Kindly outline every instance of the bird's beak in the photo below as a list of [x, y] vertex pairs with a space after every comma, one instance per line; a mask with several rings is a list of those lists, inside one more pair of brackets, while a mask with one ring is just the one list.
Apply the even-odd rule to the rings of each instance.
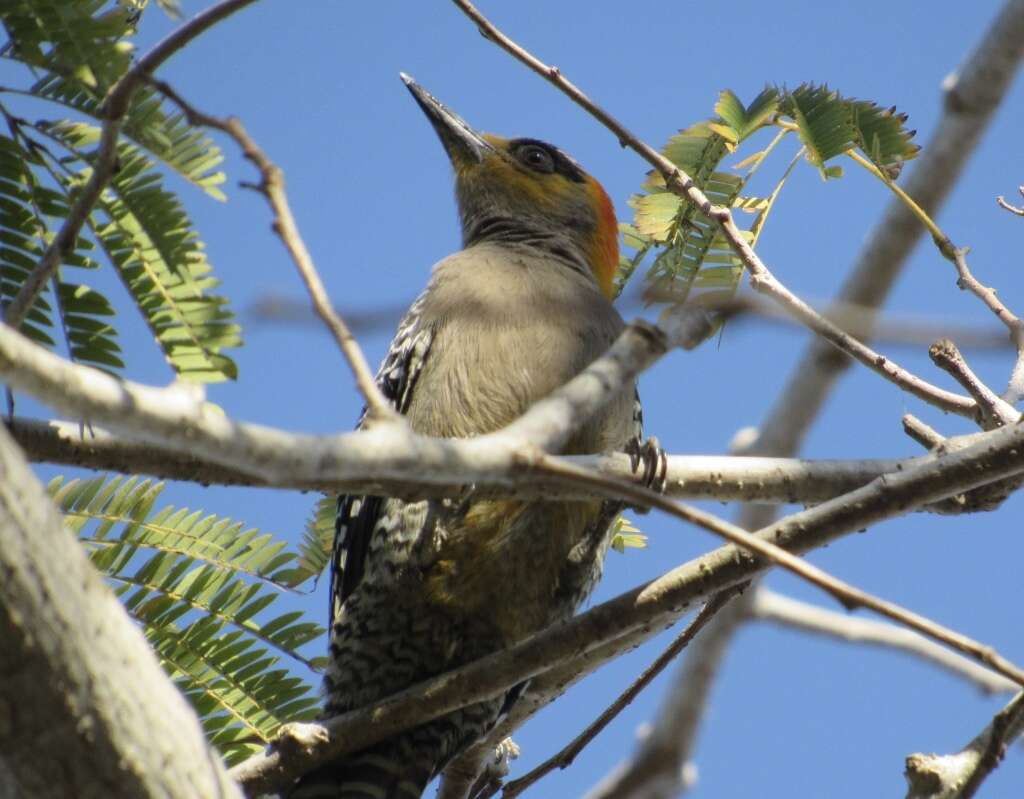
[[406, 74], [400, 72], [400, 77], [428, 118], [438, 135], [453, 165], [457, 168], [463, 165], [482, 163], [488, 156], [496, 152], [495, 148], [461, 118], [449, 109]]

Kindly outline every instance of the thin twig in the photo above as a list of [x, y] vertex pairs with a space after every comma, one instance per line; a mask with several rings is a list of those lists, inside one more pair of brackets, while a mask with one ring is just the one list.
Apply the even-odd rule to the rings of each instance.
[[932, 450], [947, 440], [943, 435], [912, 414], [905, 414], [901, 420], [904, 431], [907, 435], [927, 450]]
[[974, 398], [977, 404], [977, 415], [976, 420], [982, 428], [987, 430], [1017, 421], [1021, 415], [1013, 407], [993, 392], [971, 369], [955, 344], [946, 337], [935, 342], [929, 349], [929, 355], [935, 365], [947, 372]]
[[819, 335], [869, 368], [915, 396], [943, 410], [972, 418], [976, 404], [973, 399], [945, 391], [927, 382], [853, 338], [818, 313], [781, 283], [771, 272], [745, 240], [729, 209], [714, 205], [687, 174], [664, 156], [637, 137], [566, 78], [557, 67], [545, 64], [501, 32], [467, 0], [452, 0], [477, 25], [483, 35], [555, 86], [612, 132], [623, 146], [632, 149], [657, 170], [665, 180], [667, 188], [692, 204], [717, 225], [725, 239], [743, 263], [749, 274], [751, 286], [786, 308], [789, 313]]
[[1024, 322], [1009, 310], [1005, 304], [998, 298], [994, 289], [984, 286], [974, 276], [967, 264], [966, 257], [968, 252], [968, 248], [952, 248], [952, 259], [958, 274], [957, 286], [962, 290], [968, 290], [981, 300], [1003, 324], [1008, 330], [1010, 338], [1017, 350], [1017, 358], [1003, 399], [1011, 405], [1015, 405], [1024, 395]]
[[272, 228], [282, 241], [298, 270], [316, 312], [332, 334], [351, 370], [367, 408], [367, 421], [397, 421], [401, 418], [377, 386], [372, 372], [356, 340], [342, 318], [336, 313], [310, 254], [300, 234], [288, 202], [283, 171], [274, 163], [249, 135], [239, 119], [234, 117], [220, 118], [201, 111], [189, 103], [164, 81], [149, 79], [156, 88], [181, 108], [192, 125], [209, 127], [222, 131], [236, 141], [246, 158], [255, 165], [262, 177], [259, 185], [245, 184], [265, 197], [275, 215]]
[[[1005, 200], [1004, 196], [1001, 195], [997, 197], [996, 201], [999, 206], [1012, 213], [1019, 216], [1024, 216], [1024, 207], [1014, 206]], [[1024, 186], [1019, 186], [1018, 190], [1021, 195], [1024, 196]]]
[[752, 592], [751, 615], [756, 619], [839, 640], [900, 651], [934, 665], [961, 679], [966, 679], [988, 694], [1017, 690], [1015, 683], [942, 646], [938, 645], [917, 633], [887, 622], [857, 617], [784, 596], [761, 586]]
[[704, 709], [735, 633], [748, 619], [752, 591], [748, 588], [720, 610], [688, 649], [658, 707], [654, 719], [643, 727], [635, 750], [628, 759], [616, 765], [585, 794], [585, 799], [664, 799], [681, 796], [697, 782], [697, 770], [691, 759]]
[[101, 108], [103, 123], [90, 177], [71, 206], [60, 229], [4, 314], [4, 322], [12, 327], [18, 327], [58, 266], [74, 249], [82, 228], [116, 168], [118, 140], [123, 121], [135, 92], [153, 71], [198, 36], [225, 18], [256, 0], [223, 0], [199, 14], [166, 37], [156, 45], [119, 79], [107, 95]]
[[739, 592], [740, 587], [733, 587], [714, 596], [702, 609], [695, 618], [619, 697], [576, 737], [560, 751], [523, 776], [505, 785], [502, 791], [502, 799], [513, 799], [551, 771], [569, 767], [582, 750], [624, 710], [683, 650], [725, 604]]

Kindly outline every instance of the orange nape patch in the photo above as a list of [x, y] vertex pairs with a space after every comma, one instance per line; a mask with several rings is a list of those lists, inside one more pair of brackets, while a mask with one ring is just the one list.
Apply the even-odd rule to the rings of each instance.
[[618, 265], [619, 256], [618, 233], [618, 222], [611, 199], [597, 180], [587, 175], [587, 185], [592, 197], [593, 205], [597, 212], [598, 223], [588, 253], [590, 264], [598, 284], [605, 296], [612, 300], [614, 292], [614, 279]]

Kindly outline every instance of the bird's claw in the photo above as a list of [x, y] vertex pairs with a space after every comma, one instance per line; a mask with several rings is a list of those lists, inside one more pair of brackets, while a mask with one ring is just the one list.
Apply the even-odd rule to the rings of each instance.
[[665, 492], [667, 484], [667, 473], [668, 467], [666, 451], [661, 448], [657, 438], [652, 436], [642, 441], [637, 438], [631, 439], [624, 450], [630, 456], [631, 468], [634, 474], [642, 474], [641, 483], [647, 488], [660, 494]]

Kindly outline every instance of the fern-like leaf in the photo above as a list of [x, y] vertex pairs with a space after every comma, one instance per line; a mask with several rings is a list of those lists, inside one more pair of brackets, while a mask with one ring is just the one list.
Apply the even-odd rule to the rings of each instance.
[[304, 579], [309, 577], [318, 578], [328, 564], [332, 552], [337, 510], [337, 497], [325, 495], [318, 499], [311, 515], [307, 521], [299, 547], [298, 566]]
[[[94, 213], [89, 223], [105, 252], [116, 267], [172, 367], [180, 374], [195, 381], [214, 382], [237, 377], [237, 366], [222, 350], [241, 345], [240, 330], [224, 298], [209, 293], [218, 283], [205, 256], [203, 246], [178, 198], [163, 187], [160, 174], [153, 169], [154, 163], [132, 144], [119, 144], [119, 170], [97, 204], [105, 219]], [[98, 140], [99, 129], [85, 124], [65, 122], [50, 126], [47, 133], [64, 143], [75, 158], [88, 158], [85, 151]]]
[[135, 30], [132, 15], [128, 9], [105, 9], [106, 0], [9, 0], [0, 7], [0, 17], [10, 37], [14, 57], [25, 63], [52, 73], [66, 76], [101, 97], [128, 68], [133, 48], [124, 38]]
[[[181, 111], [167, 111], [159, 94], [147, 87], [136, 91], [128, 110], [122, 130], [123, 135], [145, 149], [156, 158], [215, 199], [225, 200], [221, 187], [225, 180], [225, 174], [217, 169], [224, 159], [222, 151], [202, 130], [191, 126]], [[31, 93], [101, 121], [101, 98], [78, 82], [59, 75], [46, 75], [30, 88]]]
[[171, 506], [154, 509], [164, 484], [148, 480], [102, 477], [86, 480], [52, 480], [48, 490], [64, 514], [65, 524], [76, 533], [133, 618], [139, 622], [167, 672], [193, 704], [211, 740], [233, 762], [267, 743], [282, 722], [312, 717], [319, 702], [310, 684], [279, 667], [282, 655], [316, 671], [323, 666], [323, 658], [307, 658], [300, 649], [324, 634], [322, 628], [305, 620], [300, 612], [270, 613], [282, 590], [293, 590], [300, 571], [293, 566], [297, 556], [270, 535], [212, 515]]
[[823, 177], [828, 178], [841, 174], [836, 168], [825, 166], [828, 161], [855, 148], [860, 150], [883, 172], [893, 178], [897, 176], [902, 163], [915, 157], [920, 148], [911, 141], [915, 131], [905, 129], [906, 115], [896, 113], [894, 109], [883, 109], [871, 102], [845, 98], [826, 86], [805, 84], [786, 94], [781, 106], [782, 112], [792, 117], [796, 123], [801, 140], [807, 149], [809, 161], [818, 167]]

